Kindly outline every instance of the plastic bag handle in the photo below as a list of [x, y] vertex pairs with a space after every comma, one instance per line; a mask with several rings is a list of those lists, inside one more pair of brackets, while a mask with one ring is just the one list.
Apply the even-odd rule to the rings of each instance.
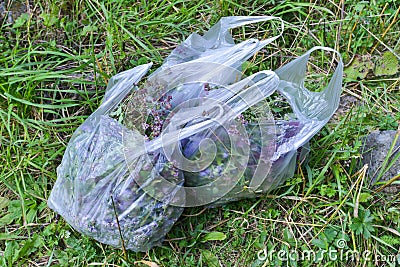
[[[343, 63], [342, 58], [339, 52], [329, 47], [316, 46], [309, 50], [304, 54], [275, 71], [281, 80], [280, 86], [278, 88], [279, 91], [288, 98], [296, 99], [291, 104], [294, 112], [300, 119], [309, 120], [317, 120], [322, 121], [329, 120], [339, 105], [339, 100], [341, 92], [343, 75]], [[327, 86], [321, 92], [313, 92], [304, 87], [304, 83], [306, 75], [306, 69], [310, 54], [317, 50], [322, 50], [332, 52], [338, 56], [338, 64]], [[318, 99], [325, 102], [326, 106], [319, 105], [317, 109], [310, 110], [305, 110], [304, 103], [308, 100], [314, 100]]]
[[279, 34], [277, 35], [261, 41], [260, 42], [265, 45], [275, 40], [280, 37], [283, 33], [284, 29], [284, 21], [280, 17], [268, 16], [232, 16], [228, 17], [224, 17], [216, 24], [206, 32], [203, 36], [206, 39], [211, 39], [215, 31], [219, 32], [218, 33], [218, 39], [221, 43], [230, 44], [235, 44], [229, 32], [229, 30], [237, 27], [244, 26], [249, 24], [263, 22], [271, 20], [277, 20], [281, 22], [281, 29]]
[[[222, 124], [238, 115], [251, 106], [255, 105], [257, 103], [273, 93], [276, 89], [279, 83], [279, 79], [275, 73], [271, 71], [263, 71], [262, 73], [267, 75], [267, 76], [244, 90], [233, 96], [224, 103], [232, 109], [228, 114], [223, 114], [219, 113], [213, 120], [206, 120], [189, 126], [182, 129], [176, 129], [176, 125], [170, 128], [171, 132], [162, 133], [159, 137], [150, 141], [146, 144], [146, 153], [154, 151], [163, 146], [167, 146], [211, 127], [215, 124], [215, 120]], [[210, 109], [207, 105], [203, 105], [195, 109], [203, 111], [205, 106], [206, 108]], [[260, 90], [258, 87], [263, 87], [261, 95], [258, 95], [253, 92]], [[192, 112], [192, 114], [198, 114], [198, 112]], [[191, 115], [194, 120], [195, 116]], [[260, 74], [258, 73], [254, 75]]]
[[299, 57], [276, 70], [276, 72], [281, 79], [291, 81], [295, 83], [303, 85], [305, 80], [306, 72], [306, 68], [309, 57], [311, 53], [317, 50], [322, 50], [332, 52], [338, 56], [339, 60], [338, 66], [336, 67], [334, 75], [342, 69], [343, 69], [343, 65], [342, 58], [339, 52], [329, 47], [315, 46]]

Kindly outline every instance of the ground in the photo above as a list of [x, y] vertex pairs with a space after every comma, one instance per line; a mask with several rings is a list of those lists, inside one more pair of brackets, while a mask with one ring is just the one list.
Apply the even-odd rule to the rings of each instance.
[[[399, 5], [398, 1], [249, 1], [129, 1], [125, 0], [0, 1], [0, 138], [0, 265], [9, 266], [287, 266], [395, 266], [400, 264], [400, 194], [379, 190], [387, 181], [371, 187], [368, 182], [367, 167], [361, 163], [363, 142], [369, 133], [380, 130], [398, 130], [400, 117], [399, 70], [400, 40]], [[316, 45], [328, 46], [340, 50], [346, 67], [340, 111], [311, 141], [309, 159], [299, 166], [295, 176], [265, 197], [237, 202], [213, 209], [188, 208], [172, 229], [161, 247], [156, 247], [145, 253], [125, 251], [101, 244], [75, 231], [59, 216], [47, 207], [47, 199], [57, 177], [56, 171], [72, 133], [101, 102], [109, 78], [115, 74], [144, 63], [153, 62], [155, 70], [170, 52], [192, 32], [203, 33], [222, 17], [232, 15], [272, 15], [281, 17], [285, 22], [284, 35], [266, 47], [245, 65], [246, 74], [265, 69], [276, 69]], [[332, 65], [327, 54], [314, 53], [308, 69], [307, 87], [316, 91], [325, 82]], [[277, 27], [266, 24], [233, 30], [234, 37], [239, 41], [250, 37], [263, 38], [277, 34]], [[398, 179], [388, 179], [398, 185]], [[317, 254], [307, 258], [306, 253]]]

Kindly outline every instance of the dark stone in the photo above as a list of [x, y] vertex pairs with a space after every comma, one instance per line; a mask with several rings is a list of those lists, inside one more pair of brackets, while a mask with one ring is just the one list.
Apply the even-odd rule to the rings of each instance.
[[0, 19], [3, 21], [5, 19], [7, 23], [13, 24], [15, 21], [21, 14], [29, 12], [25, 0], [15, 0], [13, 1], [7, 0], [5, 1], [0, 1]]
[[[395, 139], [396, 131], [392, 130], [390, 131], [375, 131], [368, 135], [365, 140], [363, 157], [362, 161], [363, 165], [368, 164], [369, 168], [367, 173], [369, 178], [369, 183], [372, 187], [376, 182], [383, 181], [388, 181], [393, 178], [400, 174], [400, 158], [397, 159], [391, 168], [381, 175], [379, 179], [379, 175], [381, 168], [388, 156], [390, 148]], [[400, 152], [400, 139], [399, 137], [386, 166], [387, 167]], [[392, 184], [384, 189], [385, 191], [395, 193], [400, 192], [400, 185]]]

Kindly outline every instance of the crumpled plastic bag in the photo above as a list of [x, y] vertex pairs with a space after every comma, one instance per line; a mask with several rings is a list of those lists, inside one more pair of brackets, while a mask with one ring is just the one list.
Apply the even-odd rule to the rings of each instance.
[[[294, 174], [297, 159], [304, 156], [304, 145], [325, 125], [338, 106], [341, 89], [343, 65], [339, 53], [329, 48], [317, 47], [275, 71], [262, 71], [242, 79], [241, 67], [248, 58], [281, 35], [283, 30], [283, 22], [278, 18], [267, 16], [255, 17], [224, 17], [204, 35], [192, 34], [168, 56], [163, 65], [148, 77], [144, 85], [137, 86], [152, 64], [142, 65], [116, 75], [110, 79], [102, 104], [76, 131], [70, 140], [61, 163], [57, 170], [57, 179], [48, 201], [49, 207], [56, 211], [75, 229], [104, 243], [137, 251], [146, 251], [156, 245], [160, 245], [165, 235], [180, 216], [184, 207], [221, 204], [244, 198], [254, 197], [270, 191]], [[319, 92], [312, 92], [303, 87], [307, 62], [311, 52], [321, 49], [337, 53], [339, 58], [337, 67], [327, 87]], [[251, 23], [273, 20], [280, 22], [282, 31], [279, 35], [262, 41], [251, 39], [235, 44], [228, 30]], [[277, 92], [284, 96], [294, 112], [289, 120], [275, 120], [269, 111], [266, 99]], [[125, 101], [128, 95], [132, 95], [121, 120], [111, 117], [112, 112]], [[260, 111], [254, 120], [244, 122], [244, 115], [254, 114], [255, 110]]]

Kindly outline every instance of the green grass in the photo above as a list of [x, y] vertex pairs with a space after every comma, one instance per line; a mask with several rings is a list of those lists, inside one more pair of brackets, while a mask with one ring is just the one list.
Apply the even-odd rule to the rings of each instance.
[[[276, 15], [285, 20], [285, 32], [281, 38], [269, 45], [247, 64], [247, 73], [265, 69], [275, 69], [317, 44], [339, 49], [347, 66], [356, 55], [371, 55], [377, 60], [387, 50], [400, 56], [400, 23], [398, 17], [399, 2], [395, 1], [289, 1], [136, 1], [116, 0], [32, 1], [27, 15], [22, 15], [12, 24], [2, 22], [0, 30], [0, 167], [0, 266], [220, 266], [360, 266], [396, 266], [390, 255], [400, 255], [400, 195], [383, 193], [368, 187], [365, 169], [360, 164], [363, 136], [374, 130], [397, 129], [400, 118], [399, 72], [393, 75], [375, 76], [373, 68], [361, 79], [345, 78], [343, 95], [352, 95], [358, 100], [357, 104], [331, 120], [311, 142], [311, 153], [308, 159], [285, 184], [264, 198], [247, 200], [212, 209], [187, 209], [168, 235], [162, 247], [156, 247], [145, 253], [126, 252], [98, 243], [76, 232], [60, 217], [47, 207], [46, 200], [56, 179], [56, 171], [71, 134], [100, 103], [109, 78], [116, 73], [150, 61], [154, 62], [153, 70], [157, 68], [174, 47], [192, 32], [204, 32], [222, 16], [237, 15]], [[337, 241], [344, 239], [346, 245], [341, 251], [370, 251], [372, 259], [379, 257], [379, 261], [366, 260], [361, 257], [360, 262], [341, 260], [333, 261], [326, 257], [320, 262], [305, 261], [280, 261], [275, 252], [273, 262], [258, 259], [259, 251], [316, 251], [337, 249]], [[309, 67], [310, 75], [306, 82], [312, 89], [316, 80], [323, 82], [331, 67], [327, 56], [316, 53]], [[262, 38], [276, 33], [273, 27], [264, 24], [235, 30], [234, 35], [238, 40], [251, 37]], [[211, 232], [222, 232], [212, 238]]]

